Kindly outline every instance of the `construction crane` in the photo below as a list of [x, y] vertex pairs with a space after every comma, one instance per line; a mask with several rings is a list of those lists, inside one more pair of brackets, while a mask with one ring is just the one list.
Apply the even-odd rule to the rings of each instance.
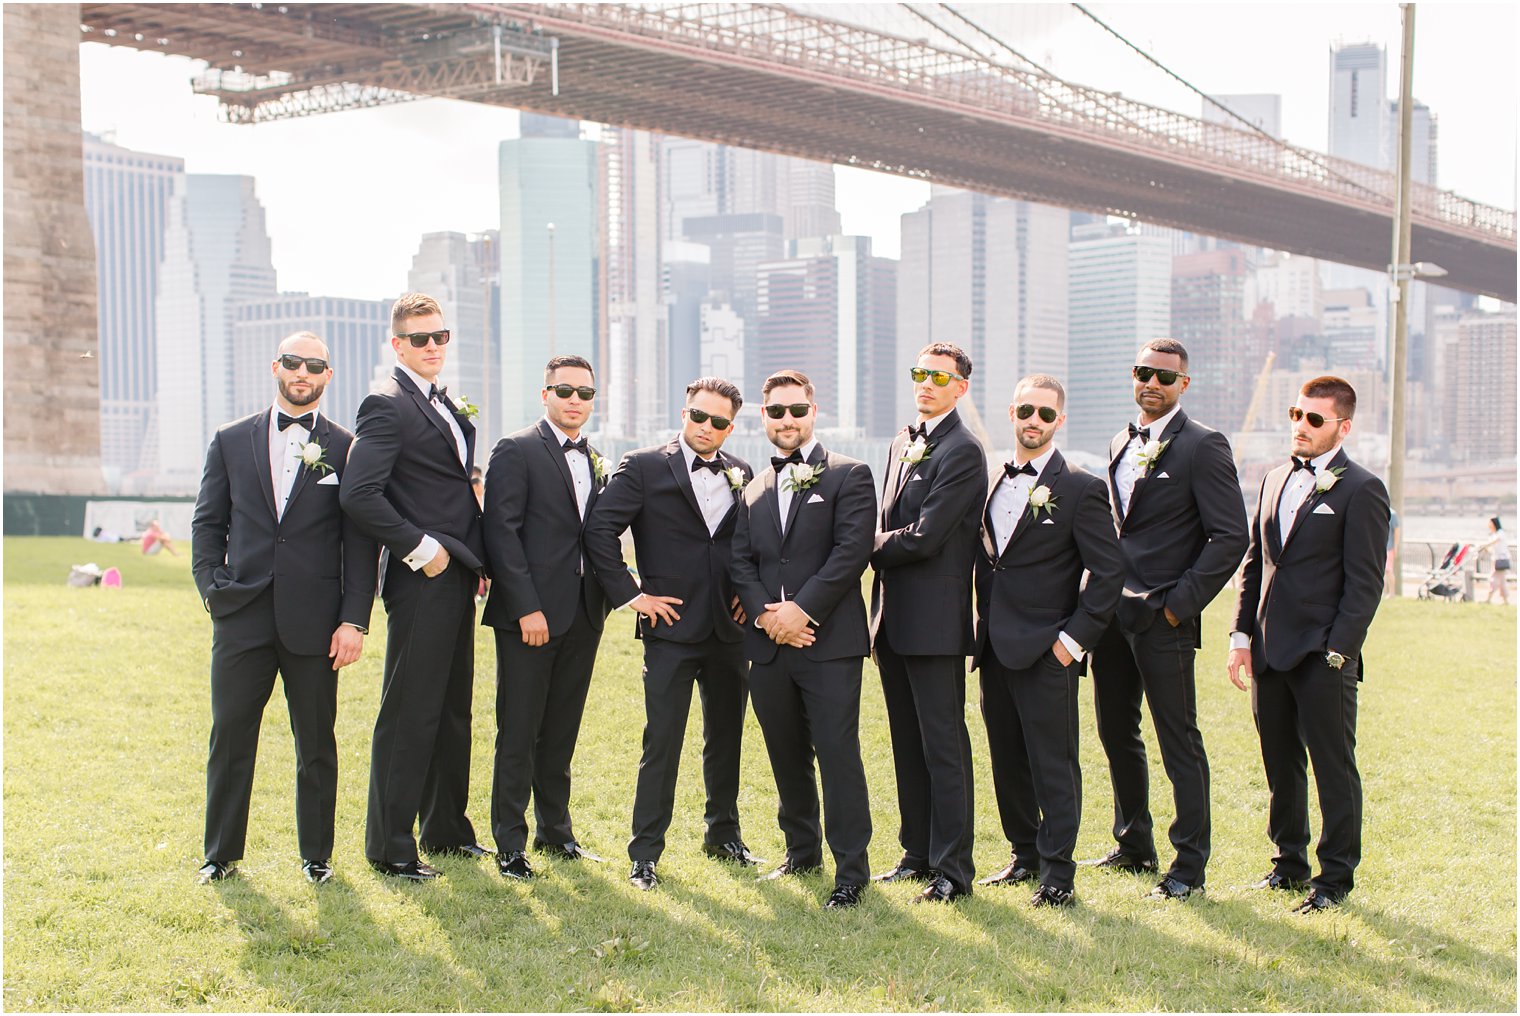
[[1237, 470], [1242, 465], [1248, 441], [1244, 436], [1253, 431], [1268, 389], [1272, 370], [1276, 356], [1275, 351], [1269, 351], [1256, 381], [1250, 401], [1236, 439], [1233, 443]]

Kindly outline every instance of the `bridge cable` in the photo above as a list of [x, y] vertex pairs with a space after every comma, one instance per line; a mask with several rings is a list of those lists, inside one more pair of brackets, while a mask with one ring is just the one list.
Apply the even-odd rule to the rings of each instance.
[[1282, 149], [1304, 158], [1338, 180], [1383, 201], [1388, 200], [1387, 196], [1343, 174], [1324, 163], [1319, 153], [1301, 148], [1275, 136], [1258, 125], [1248, 120], [1181, 77], [1099, 18], [1080, 3], [1073, 2], [1072, 6], [1130, 49], [1179, 83], [1211, 104], [1246, 126], [1249, 130], [1266, 138]]

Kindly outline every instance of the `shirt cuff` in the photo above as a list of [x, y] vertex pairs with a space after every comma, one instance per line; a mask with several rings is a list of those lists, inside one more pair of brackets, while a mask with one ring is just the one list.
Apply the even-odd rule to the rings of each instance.
[[643, 595], [642, 591], [640, 591], [632, 598], [619, 606], [617, 609], [624, 609], [630, 607], [632, 603], [636, 601], [639, 597]]
[[436, 556], [440, 546], [437, 540], [429, 535], [425, 535], [417, 548], [403, 559], [404, 563], [414, 571], [420, 570]]
[[1234, 631], [1230, 633], [1230, 646], [1231, 650], [1241, 649], [1248, 650], [1251, 648], [1251, 639], [1249, 635], [1243, 632]]
[[342, 622], [340, 626], [348, 626], [353, 628], [362, 635], [368, 635], [368, 629], [353, 622]]
[[1085, 650], [1073, 639], [1065, 632], [1063, 631], [1058, 634], [1059, 641], [1064, 645], [1075, 661], [1081, 661], [1085, 655]]

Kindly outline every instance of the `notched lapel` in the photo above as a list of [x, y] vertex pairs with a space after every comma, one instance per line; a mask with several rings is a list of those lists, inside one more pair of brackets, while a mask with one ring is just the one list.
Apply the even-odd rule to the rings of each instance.
[[[804, 490], [792, 490], [786, 524], [782, 531], [782, 539], [783, 545], [793, 532], [796, 519], [801, 507], [805, 502], [809, 494], [822, 482], [823, 474], [819, 473], [817, 482]], [[815, 446], [813, 454], [807, 459], [806, 464], [816, 466], [823, 466], [825, 473], [827, 469], [827, 453], [821, 443]]]
[[1131, 493], [1128, 509], [1125, 515], [1126, 520], [1133, 516], [1152, 475], [1160, 471], [1161, 463], [1172, 449], [1173, 443], [1185, 425], [1188, 418], [1180, 408], [1158, 440], [1163, 444], [1163, 449], [1152, 464], [1138, 477]]
[[690, 477], [690, 469], [687, 464], [679, 439], [666, 447], [667, 465], [675, 477], [676, 483], [687, 503], [697, 517], [705, 523]]
[[[1055, 497], [1055, 489], [1064, 471], [1064, 459], [1056, 450], [1030, 489], [1045, 485], [1050, 489], [1052, 497]], [[1006, 557], [1022, 537], [1039, 524], [1039, 519], [1048, 516], [1043, 512], [1037, 517], [1032, 507], [1027, 502], [1023, 514], [1019, 518], [1002, 556]], [[1055, 510], [1060, 511], [1060, 505], [1054, 505]]]
[[[563, 448], [560, 444], [558, 435], [551, 430], [547, 421], [539, 420], [538, 429], [546, 450], [550, 456], [551, 462], [557, 469], [561, 476], [570, 500], [571, 508], [579, 514], [573, 477], [568, 466]], [[593, 478], [593, 488], [595, 487], [594, 468], [592, 466]], [[590, 501], [588, 497], [588, 514]], [[588, 458], [590, 447], [588, 442]]]
[[[305, 488], [314, 470], [302, 461], [298, 469], [286, 507], [286, 515]], [[319, 414], [315, 427], [310, 435], [310, 440], [317, 443], [322, 447], [325, 460], [330, 446], [330, 423], [325, 414]]]
[[432, 426], [445, 440], [452, 459], [457, 463], [458, 459], [457, 449], [452, 432], [446, 423], [433, 408], [425, 393], [421, 392], [407, 375], [398, 368], [394, 371], [394, 375], [400, 388], [408, 394], [413, 402]]
[[271, 408], [264, 411], [254, 418], [250, 433], [253, 458], [260, 488], [264, 494], [267, 506], [273, 518], [278, 518], [274, 498], [269, 445], [269, 431]]

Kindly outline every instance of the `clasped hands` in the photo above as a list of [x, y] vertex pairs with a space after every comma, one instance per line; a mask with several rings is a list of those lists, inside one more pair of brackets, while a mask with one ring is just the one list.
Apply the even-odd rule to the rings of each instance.
[[809, 647], [815, 640], [815, 633], [809, 622], [808, 616], [793, 601], [784, 601], [775, 603], [767, 603], [763, 612], [757, 619], [757, 623], [770, 639], [778, 644], [801, 648]]

